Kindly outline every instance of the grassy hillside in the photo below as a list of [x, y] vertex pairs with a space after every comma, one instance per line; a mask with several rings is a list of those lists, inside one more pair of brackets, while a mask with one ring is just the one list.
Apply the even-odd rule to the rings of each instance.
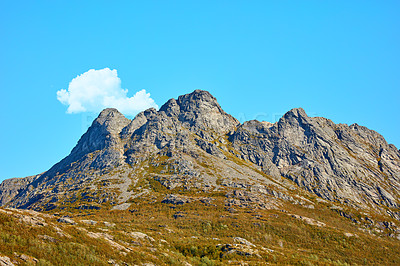
[[[13, 209], [0, 209], [0, 256], [8, 256], [15, 264], [38, 265], [140, 265], [144, 263], [152, 263], [156, 265], [241, 265], [288, 264], [313, 265], [400, 265], [400, 241], [394, 238], [384, 236], [383, 232], [370, 233], [359, 229], [360, 224], [356, 224], [336, 211], [329, 208], [322, 203], [311, 209], [287, 203], [282, 209], [264, 210], [226, 206], [225, 194], [220, 193], [212, 194], [198, 193], [192, 196], [192, 202], [178, 205], [161, 203], [162, 196], [137, 199], [128, 210], [122, 211], [98, 210], [94, 211], [80, 210], [47, 214]], [[69, 219], [58, 219], [69, 215]]]

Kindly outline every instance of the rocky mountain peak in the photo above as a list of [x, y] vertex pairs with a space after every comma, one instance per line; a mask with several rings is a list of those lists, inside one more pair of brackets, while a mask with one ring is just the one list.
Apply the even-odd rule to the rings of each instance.
[[130, 121], [129, 119], [128, 119], [121, 113], [115, 108], [105, 108], [94, 121], [91, 127], [95, 127], [97, 131], [98, 130], [100, 126], [104, 131], [115, 134], [120, 132], [122, 128], [126, 126]]
[[200, 90], [196, 90], [191, 93], [179, 96], [177, 100], [172, 98], [165, 103], [160, 109], [160, 111], [164, 111], [169, 116], [177, 115], [181, 112], [194, 112], [198, 113], [207, 112], [213, 109], [217, 110], [222, 113], [223, 111], [215, 97], [211, 95], [208, 91]]
[[77, 155], [86, 154], [92, 152], [96, 150], [101, 150], [108, 147], [112, 146], [120, 140], [118, 136], [122, 129], [127, 126], [131, 122], [124, 115], [114, 108], [108, 108], [104, 109], [94, 121], [87, 131], [81, 138], [78, 143], [74, 148], [71, 153], [73, 155]]
[[161, 105], [160, 111], [166, 112], [165, 113], [169, 116], [175, 116], [179, 115], [180, 109], [180, 107], [177, 102], [173, 97], [172, 99], [168, 100], [162, 107]]
[[200, 90], [196, 90], [192, 92], [192, 93], [179, 96], [177, 102], [180, 107], [182, 111], [203, 111], [200, 109], [211, 109], [215, 108], [219, 110], [221, 112], [223, 112], [215, 97], [211, 95], [208, 91]]
[[312, 135], [316, 128], [312, 125], [314, 124], [312, 117], [311, 119], [302, 108], [294, 108], [289, 111], [283, 115], [280, 119], [277, 124], [279, 132], [285, 139], [289, 139], [294, 143], [298, 144], [306, 140], [302, 139], [301, 140], [301, 136], [307, 138]]
[[117, 110], [119, 109], [113, 108], [105, 108], [105, 109], [101, 111], [98, 117], [98, 119], [103, 118], [105, 118], [109, 116], [114, 116], [115, 114], [118, 115], [123, 115]]
[[210, 130], [215, 132], [218, 134], [225, 134], [233, 130], [240, 124], [235, 118], [224, 112], [214, 96], [211, 95], [208, 91], [200, 90], [196, 90], [191, 93], [179, 96], [178, 99], [171, 99], [160, 108], [160, 112], [164, 112], [167, 116], [179, 118], [177, 119], [182, 122], [184, 126], [194, 131], [205, 130]]
[[294, 108], [287, 112], [286, 112], [280, 120], [283, 122], [284, 121], [294, 121], [305, 120], [309, 117], [308, 116], [304, 110], [303, 108]]

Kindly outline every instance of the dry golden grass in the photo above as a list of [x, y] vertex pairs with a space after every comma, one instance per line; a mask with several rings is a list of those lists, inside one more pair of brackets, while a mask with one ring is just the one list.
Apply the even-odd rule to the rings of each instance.
[[[0, 212], [0, 254], [8, 256], [19, 262], [23, 262], [15, 254], [25, 254], [40, 260], [40, 265], [107, 265], [110, 259], [120, 263], [124, 262], [131, 265], [143, 262], [152, 262], [158, 265], [180, 265], [186, 262], [196, 265], [217, 265], [236, 264], [241, 261], [254, 265], [267, 264], [332, 265], [400, 265], [400, 241], [387, 237], [380, 237], [357, 230], [356, 226], [335, 212], [322, 205], [312, 210], [293, 205], [284, 206], [291, 212], [315, 219], [327, 223], [325, 227], [312, 226], [285, 213], [277, 210], [261, 210], [237, 208], [236, 212], [232, 213], [225, 208], [223, 194], [215, 194], [213, 203], [217, 206], [208, 206], [198, 201], [181, 205], [162, 204], [159, 200], [134, 202], [131, 210], [121, 211], [102, 210], [98, 211], [77, 211], [73, 213], [57, 213], [58, 217], [67, 214], [79, 223], [75, 225], [67, 225], [56, 222], [57, 216], [45, 217], [48, 226], [34, 226], [22, 223], [17, 218]], [[256, 245], [253, 249], [257, 251], [257, 255], [226, 254], [222, 247], [227, 244], [234, 244], [234, 237], [244, 238]], [[106, 233], [113, 236], [113, 241], [132, 250], [124, 253], [112, 247], [105, 239], [89, 237], [85, 230], [96, 233]], [[131, 232], [142, 232], [153, 238], [154, 241], [135, 240], [128, 234]], [[59, 236], [53, 225], [60, 227], [71, 238]], [[98, 221], [97, 225], [89, 225], [79, 222], [82, 218]], [[55, 242], [42, 239], [39, 235], [45, 235], [55, 238]], [[115, 223], [114, 227], [104, 226], [103, 221]], [[350, 237], [345, 236], [346, 231], [357, 235]]]

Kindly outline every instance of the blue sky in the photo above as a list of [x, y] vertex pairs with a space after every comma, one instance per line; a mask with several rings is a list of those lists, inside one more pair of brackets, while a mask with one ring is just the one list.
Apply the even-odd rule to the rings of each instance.
[[388, 142], [400, 147], [399, 125], [400, 97], [400, 1], [367, 1], [63, 1], [0, 1], [0, 80], [1, 156], [0, 179], [32, 175], [45, 171], [68, 154], [96, 115], [92, 112], [66, 113], [68, 107], [57, 100], [57, 91], [68, 90], [71, 80], [91, 69], [98, 70], [104, 69], [117, 70], [118, 89], [127, 90], [126, 99], [140, 91], [145, 90], [159, 107], [169, 99], [199, 89], [209, 90], [218, 100], [224, 110], [238, 118], [241, 122], [252, 119], [274, 122], [287, 111], [295, 107], [303, 107], [310, 116], [323, 116], [337, 123], [357, 123], [381, 133]]

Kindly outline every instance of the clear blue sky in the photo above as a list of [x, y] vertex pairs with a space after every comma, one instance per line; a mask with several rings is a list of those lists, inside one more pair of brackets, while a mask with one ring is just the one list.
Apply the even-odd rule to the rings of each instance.
[[90, 113], [66, 114], [67, 107], [57, 100], [57, 91], [68, 88], [70, 80], [92, 69], [117, 69], [122, 89], [128, 89], [128, 97], [145, 88], [160, 107], [167, 100], [197, 89], [209, 90], [218, 100], [222, 107], [241, 121], [255, 119], [273, 122], [291, 108], [303, 107], [310, 116], [323, 116], [337, 123], [357, 123], [381, 133], [388, 142], [400, 147], [399, 125], [400, 97], [400, 1], [176, 1], [36, 1], [0, 1], [0, 80], [1, 156], [0, 179], [32, 175], [45, 171], [69, 153], [95, 115]]

